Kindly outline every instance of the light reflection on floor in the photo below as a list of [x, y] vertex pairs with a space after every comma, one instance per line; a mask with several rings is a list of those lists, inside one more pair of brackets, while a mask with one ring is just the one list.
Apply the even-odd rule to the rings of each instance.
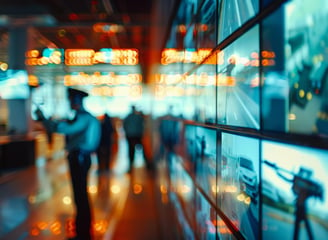
[[[74, 207], [71, 196], [71, 189], [66, 160], [63, 158], [51, 160], [38, 159], [35, 167], [22, 170], [8, 176], [5, 181], [0, 179], [0, 239], [50, 239], [64, 239], [73, 235], [74, 230], [73, 226], [74, 211]], [[96, 161], [96, 157], [93, 155], [92, 166], [90, 172], [88, 190], [93, 208], [94, 220], [93, 226], [95, 239], [109, 239], [122, 212], [128, 195], [130, 180], [130, 176], [125, 173], [128, 167], [126, 142], [122, 139], [119, 143], [119, 150], [117, 159], [110, 173], [98, 173]], [[143, 166], [143, 159], [139, 158], [134, 165], [138, 168]], [[135, 191], [142, 191], [139, 185], [135, 185]]]

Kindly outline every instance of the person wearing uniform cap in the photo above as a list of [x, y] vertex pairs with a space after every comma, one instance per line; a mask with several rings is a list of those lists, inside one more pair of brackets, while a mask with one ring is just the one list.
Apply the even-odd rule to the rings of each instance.
[[86, 240], [92, 239], [92, 217], [87, 188], [87, 177], [91, 164], [91, 153], [95, 152], [99, 144], [100, 139], [101, 129], [99, 120], [84, 109], [83, 104], [83, 98], [89, 95], [82, 91], [68, 87], [68, 95], [71, 109], [75, 110], [76, 114], [73, 121], [57, 121], [46, 119], [40, 109], [36, 109], [36, 115], [38, 118], [49, 132], [57, 132], [66, 135], [66, 143], [67, 157], [69, 165], [74, 199], [76, 208], [76, 215], [75, 219], [76, 235], [73, 239]]

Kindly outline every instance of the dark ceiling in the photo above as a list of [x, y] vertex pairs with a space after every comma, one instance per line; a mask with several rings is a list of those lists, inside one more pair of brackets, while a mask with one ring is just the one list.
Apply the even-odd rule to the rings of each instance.
[[38, 24], [35, 28], [42, 36], [50, 41], [60, 48], [91, 48], [97, 50], [101, 48], [137, 48], [139, 51], [140, 63], [143, 65], [148, 65], [150, 40], [150, 25], [152, 10], [152, 0], [1, 0], [0, 15], [4, 16], [8, 16], [12, 19], [17, 18], [30, 18], [34, 16], [50, 16], [55, 20], [53, 24]]

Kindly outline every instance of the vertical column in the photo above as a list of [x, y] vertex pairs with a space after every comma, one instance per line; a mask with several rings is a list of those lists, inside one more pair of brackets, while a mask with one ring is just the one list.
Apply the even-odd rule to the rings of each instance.
[[[27, 26], [14, 26], [9, 29], [9, 69], [14, 71], [21, 70], [26, 70], [25, 61], [25, 53], [27, 49], [28, 39], [28, 30]], [[24, 134], [28, 133], [29, 129], [29, 124], [30, 120], [29, 115], [29, 98], [26, 99], [17, 97], [16, 99], [7, 99], [8, 113], [8, 130], [10, 134]]]

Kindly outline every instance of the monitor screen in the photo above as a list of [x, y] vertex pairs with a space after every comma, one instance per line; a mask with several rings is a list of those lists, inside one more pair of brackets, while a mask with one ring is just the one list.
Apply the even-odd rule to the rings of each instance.
[[221, 172], [218, 174], [220, 175], [218, 184], [219, 184], [218, 204], [223, 212], [229, 219], [232, 224], [248, 239], [258, 239], [259, 233], [259, 184], [260, 180], [259, 169], [260, 142], [259, 139], [247, 137], [226, 133], [222, 132], [222, 149], [221, 158], [219, 162]]
[[197, 38], [197, 47], [200, 48], [211, 48], [215, 47], [216, 43], [216, 13], [218, 8], [217, 7], [217, 1], [215, 0], [204, 0], [199, 11], [199, 13], [197, 17], [198, 19], [199, 24], [197, 26], [197, 32], [196, 30]]
[[248, 20], [253, 17], [258, 13], [259, 9], [259, 0], [253, 0], [249, 1], [220, 1], [221, 3], [219, 9], [221, 10], [218, 15], [218, 22], [221, 24], [218, 24], [218, 39], [219, 43], [222, 41], [240, 27]]
[[192, 173], [193, 173], [195, 169], [196, 159], [196, 145], [197, 143], [195, 138], [196, 134], [196, 126], [187, 124], [187, 125], [184, 126], [184, 137], [182, 143], [183, 149], [182, 156], [184, 160], [184, 164], [188, 170]]
[[216, 201], [216, 194], [217, 190], [216, 185], [216, 176], [217, 166], [216, 162], [217, 156], [217, 130], [208, 128], [201, 127], [197, 127], [196, 130], [195, 142], [196, 158], [196, 183], [213, 202], [214, 204]]
[[228, 227], [223, 219], [218, 215], [217, 214], [216, 222], [215, 226], [216, 226], [218, 237], [217, 239], [224, 240], [235, 240], [237, 239], [230, 229]]
[[262, 141], [262, 192], [262, 233], [263, 239], [324, 239], [328, 234], [327, 218], [328, 216], [328, 194], [327, 190], [328, 184], [328, 150], [318, 149], [269, 141]]
[[200, 191], [196, 191], [196, 235], [199, 237], [196, 239], [202, 239], [213, 240], [217, 239], [216, 236], [216, 228], [215, 224], [216, 220], [216, 214], [214, 209], [209, 203], [206, 199], [201, 193]]
[[180, 210], [183, 215], [189, 226], [194, 227], [195, 223], [194, 218], [195, 220], [195, 186], [193, 181], [188, 173], [187, 173], [182, 164], [182, 159], [175, 155], [172, 158], [172, 165], [170, 170], [171, 178], [171, 184], [170, 188], [175, 194], [174, 201], [179, 201]]
[[194, 75], [196, 79], [194, 95], [195, 95], [195, 107], [194, 120], [198, 122], [209, 124], [215, 124], [216, 116], [216, 105], [215, 101], [216, 97], [216, 64], [214, 64], [215, 58], [214, 60], [210, 59], [204, 62], [206, 63], [199, 67]]
[[263, 66], [264, 85], [263, 86], [263, 108], [262, 112], [263, 122], [263, 128], [269, 130], [294, 133], [308, 135], [321, 135], [328, 136], [328, 57], [325, 53], [328, 42], [328, 23], [327, 19], [328, 11], [327, 5], [325, 0], [317, 0], [314, 5], [312, 0], [295, 0], [289, 1], [263, 21], [263, 30], [262, 35], [264, 48], [262, 52], [263, 61], [274, 61], [272, 65]]
[[217, 98], [217, 123], [233, 126], [244, 127], [255, 129], [260, 129], [260, 106], [259, 101], [260, 96], [259, 67], [259, 27], [255, 26], [241, 37], [217, 54], [218, 54], [217, 67], [218, 67]]

